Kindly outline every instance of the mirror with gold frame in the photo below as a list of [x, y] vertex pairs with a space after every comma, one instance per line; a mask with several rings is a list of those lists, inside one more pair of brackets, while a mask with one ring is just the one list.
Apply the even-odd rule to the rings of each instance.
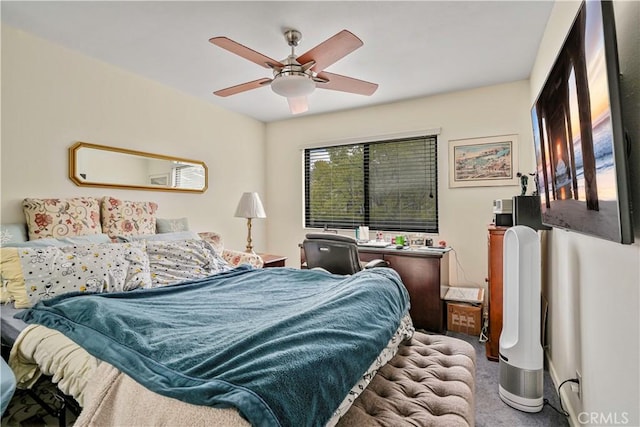
[[167, 191], [204, 193], [208, 187], [208, 170], [205, 162], [193, 160], [89, 143], [83, 142], [78, 142], [69, 148], [69, 177], [77, 186], [130, 189], [138, 189], [154, 191]]

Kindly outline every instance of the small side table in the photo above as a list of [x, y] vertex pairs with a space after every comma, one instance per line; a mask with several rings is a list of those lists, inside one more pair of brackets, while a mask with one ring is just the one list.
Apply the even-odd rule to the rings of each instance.
[[257, 254], [262, 258], [264, 263], [263, 268], [281, 267], [285, 267], [285, 262], [287, 257], [279, 255], [270, 254], [262, 253]]

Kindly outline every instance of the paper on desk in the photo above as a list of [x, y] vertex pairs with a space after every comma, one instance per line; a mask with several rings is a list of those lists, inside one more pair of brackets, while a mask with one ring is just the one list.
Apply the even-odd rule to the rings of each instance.
[[383, 248], [391, 245], [391, 243], [383, 241], [371, 240], [370, 241], [362, 242], [358, 242], [359, 247], [360, 246], [369, 247], [374, 247]]
[[369, 227], [367, 226], [360, 226], [359, 229], [359, 239], [365, 241], [369, 241]]
[[455, 301], [466, 302], [474, 304], [478, 304], [482, 302], [484, 297], [484, 290], [481, 288], [452, 287], [451, 287], [449, 287], [444, 297], [445, 300], [451, 301]]
[[426, 252], [445, 253], [451, 251], [452, 249], [451, 247], [447, 247], [443, 248], [435, 247], [422, 246], [422, 247], [411, 248], [414, 250], [422, 251]]

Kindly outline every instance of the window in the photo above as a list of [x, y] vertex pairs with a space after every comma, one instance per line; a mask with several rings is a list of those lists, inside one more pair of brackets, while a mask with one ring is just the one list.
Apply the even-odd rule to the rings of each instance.
[[422, 136], [418, 137], [308, 149], [304, 151], [305, 171], [305, 227], [352, 229], [365, 224], [374, 230], [404, 231], [438, 233], [437, 182], [437, 136]]
[[179, 188], [196, 189], [204, 189], [205, 181], [204, 169], [202, 167], [198, 167], [191, 164], [187, 164], [176, 162], [174, 162], [173, 169], [173, 187]]

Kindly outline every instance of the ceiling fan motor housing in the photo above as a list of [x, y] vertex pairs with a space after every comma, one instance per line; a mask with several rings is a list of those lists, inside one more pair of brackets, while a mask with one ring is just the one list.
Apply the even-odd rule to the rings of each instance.
[[284, 35], [287, 42], [289, 46], [297, 46], [299, 43], [302, 37], [301, 32], [298, 31], [294, 29], [290, 29], [286, 31], [285, 31]]
[[285, 62], [286, 65], [280, 69], [274, 69], [274, 78], [271, 83], [271, 89], [277, 94], [289, 98], [294, 98], [306, 96], [312, 93], [317, 86], [310, 71], [305, 72], [303, 67], [295, 61], [295, 58], [289, 57]]

